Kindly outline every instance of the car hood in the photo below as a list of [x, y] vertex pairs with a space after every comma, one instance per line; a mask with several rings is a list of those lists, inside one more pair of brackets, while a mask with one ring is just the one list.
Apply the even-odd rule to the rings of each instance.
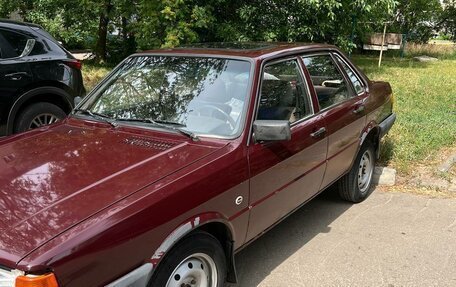
[[167, 139], [137, 135], [121, 129], [95, 128], [62, 124], [51, 128], [42, 130], [0, 141], [0, 264], [5, 265], [15, 264], [23, 257], [50, 239], [99, 211], [154, 182], [204, 157], [218, 149], [220, 145], [203, 145], [178, 137]]

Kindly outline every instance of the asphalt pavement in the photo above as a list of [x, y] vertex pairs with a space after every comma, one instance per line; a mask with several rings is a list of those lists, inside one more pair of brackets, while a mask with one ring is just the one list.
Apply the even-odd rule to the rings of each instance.
[[343, 202], [332, 192], [326, 192], [303, 207], [236, 255], [237, 267], [239, 279], [238, 287], [325, 286], [456, 286], [456, 199], [429, 198], [425, 196], [399, 193], [389, 193], [376, 190], [365, 202], [355, 205]]

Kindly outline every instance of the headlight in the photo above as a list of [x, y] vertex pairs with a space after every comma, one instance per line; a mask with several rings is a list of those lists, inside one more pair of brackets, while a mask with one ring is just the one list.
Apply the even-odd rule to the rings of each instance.
[[24, 272], [17, 270], [7, 270], [0, 268], [0, 287], [15, 287], [16, 279], [19, 275], [20, 276], [24, 275]]
[[11, 271], [0, 268], [0, 287], [58, 287], [58, 284], [55, 275], [52, 273], [41, 275], [25, 275], [24, 271], [15, 270], [11, 270]]

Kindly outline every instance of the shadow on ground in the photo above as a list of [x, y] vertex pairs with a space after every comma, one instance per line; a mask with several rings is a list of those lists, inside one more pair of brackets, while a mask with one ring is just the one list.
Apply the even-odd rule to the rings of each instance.
[[251, 287], [256, 286], [278, 266], [318, 234], [331, 232], [330, 224], [346, 211], [354, 205], [341, 200], [335, 190], [330, 188], [313, 200], [302, 207], [279, 224], [252, 243], [246, 247], [235, 256], [239, 281], [237, 286], [228, 284], [226, 287]]

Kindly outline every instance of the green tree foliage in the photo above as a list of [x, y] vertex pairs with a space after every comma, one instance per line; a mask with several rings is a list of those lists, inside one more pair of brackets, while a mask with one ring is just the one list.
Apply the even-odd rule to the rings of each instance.
[[245, 24], [242, 28], [242, 35], [249, 40], [265, 40], [319, 42], [333, 43], [347, 50], [352, 48], [351, 36], [353, 28], [358, 33], [365, 30], [369, 21], [381, 22], [391, 15], [395, 4], [394, 0], [359, 0], [355, 1], [345, 0], [292, 0], [288, 1], [266, 0], [249, 0], [247, 4], [240, 8], [240, 21]]
[[445, 33], [447, 33], [454, 42], [456, 42], [456, 0], [445, 0], [443, 1], [444, 7], [440, 20], [440, 24], [443, 29]]
[[92, 21], [97, 18], [96, 1], [83, 0], [79, 1], [53, 0], [42, 0], [38, 1], [32, 0], [0, 0], [0, 17], [5, 17], [11, 12], [17, 12], [25, 21], [39, 24], [46, 28], [53, 36], [70, 48], [83, 48], [89, 39], [94, 37], [94, 31], [96, 31], [96, 22]]
[[430, 39], [433, 33], [438, 27], [438, 23], [442, 10], [442, 6], [439, 0], [399, 0], [396, 7], [395, 21], [393, 27], [394, 31], [406, 34], [409, 40], [414, 42], [425, 43]]
[[162, 47], [173, 47], [184, 43], [193, 42], [199, 39], [197, 30], [207, 29], [209, 25], [214, 23], [215, 19], [212, 15], [213, 5], [216, 5], [219, 0], [210, 2], [206, 1], [190, 0], [164, 0], [158, 1], [140, 0], [138, 8], [138, 21], [134, 24], [139, 48]]
[[[103, 61], [108, 58], [115, 62], [137, 49], [148, 49], [160, 47], [172, 47], [193, 42], [222, 41], [281, 41], [324, 42], [338, 45], [347, 50], [353, 49], [366, 33], [381, 31], [383, 22], [395, 19], [392, 29], [398, 32], [411, 33], [419, 40], [426, 41], [432, 29], [428, 27], [437, 22], [442, 9], [439, 0], [277, 0], [153, 0], [81, 0], [77, 1], [59, 0], [0, 0], [0, 16], [6, 16], [11, 12], [17, 12], [27, 21], [40, 24], [69, 48], [90, 47], [94, 49], [99, 60]], [[452, 21], [445, 21], [447, 30], [454, 29], [453, 9], [445, 9]], [[444, 0], [453, 4], [455, 0]]]

